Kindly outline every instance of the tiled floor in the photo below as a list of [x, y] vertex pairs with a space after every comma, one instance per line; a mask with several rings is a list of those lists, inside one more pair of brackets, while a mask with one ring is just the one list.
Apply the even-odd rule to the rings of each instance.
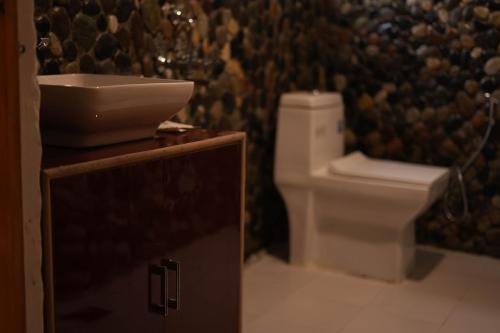
[[500, 260], [437, 249], [430, 247], [419, 247], [417, 253], [417, 268], [409, 279], [400, 284], [392, 284], [370, 280], [314, 268], [303, 268], [293, 267], [266, 253], [260, 254], [246, 264], [244, 282], [243, 333], [333, 333], [337, 332], [348, 333], [425, 333], [429, 332], [450, 333], [500, 333]]

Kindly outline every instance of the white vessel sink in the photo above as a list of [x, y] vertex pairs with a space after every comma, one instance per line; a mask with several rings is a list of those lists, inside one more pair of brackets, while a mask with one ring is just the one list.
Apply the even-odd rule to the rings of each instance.
[[104, 145], [154, 136], [157, 128], [160, 123], [170, 118], [185, 106], [191, 97], [194, 86], [192, 81], [170, 80], [127, 76], [81, 74], [38, 76], [41, 93], [41, 109], [40, 118], [42, 139], [45, 144], [73, 147], [87, 147]]

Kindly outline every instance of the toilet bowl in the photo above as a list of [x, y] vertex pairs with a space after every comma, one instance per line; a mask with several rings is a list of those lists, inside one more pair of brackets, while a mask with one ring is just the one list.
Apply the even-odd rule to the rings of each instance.
[[414, 260], [414, 220], [441, 196], [448, 184], [448, 169], [444, 168], [391, 161], [372, 159], [359, 152], [354, 152], [344, 156], [344, 113], [341, 95], [333, 93], [312, 94], [299, 92], [282, 95], [278, 117], [275, 159], [274, 179], [287, 207], [290, 231], [290, 260], [292, 264], [305, 265], [315, 265], [373, 278], [396, 282], [401, 281], [412, 267]]

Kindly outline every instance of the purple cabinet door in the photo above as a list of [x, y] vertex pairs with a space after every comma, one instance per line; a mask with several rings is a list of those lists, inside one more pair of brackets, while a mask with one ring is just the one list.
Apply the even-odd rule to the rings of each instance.
[[[241, 143], [179, 156], [100, 170], [52, 180], [50, 186], [51, 190], [55, 328], [57, 333], [99, 332], [172, 332], [185, 333], [205, 331], [223, 333], [239, 333], [240, 321], [241, 246], [240, 234], [241, 190]], [[161, 303], [171, 306], [165, 316]]]

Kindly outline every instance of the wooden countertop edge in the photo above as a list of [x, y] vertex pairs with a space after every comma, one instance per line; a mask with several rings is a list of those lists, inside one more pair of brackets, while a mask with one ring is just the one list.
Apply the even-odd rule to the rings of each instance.
[[245, 140], [246, 136], [245, 132], [237, 132], [218, 137], [210, 138], [198, 141], [144, 151], [124, 154], [118, 156], [110, 157], [72, 164], [57, 167], [53, 167], [42, 170], [43, 177], [51, 179], [70, 176], [87, 172], [110, 168], [126, 164], [133, 164], [155, 159], [159, 157], [172, 157], [187, 153], [205, 150], [215, 147], [219, 147], [233, 144], [237, 142]]

